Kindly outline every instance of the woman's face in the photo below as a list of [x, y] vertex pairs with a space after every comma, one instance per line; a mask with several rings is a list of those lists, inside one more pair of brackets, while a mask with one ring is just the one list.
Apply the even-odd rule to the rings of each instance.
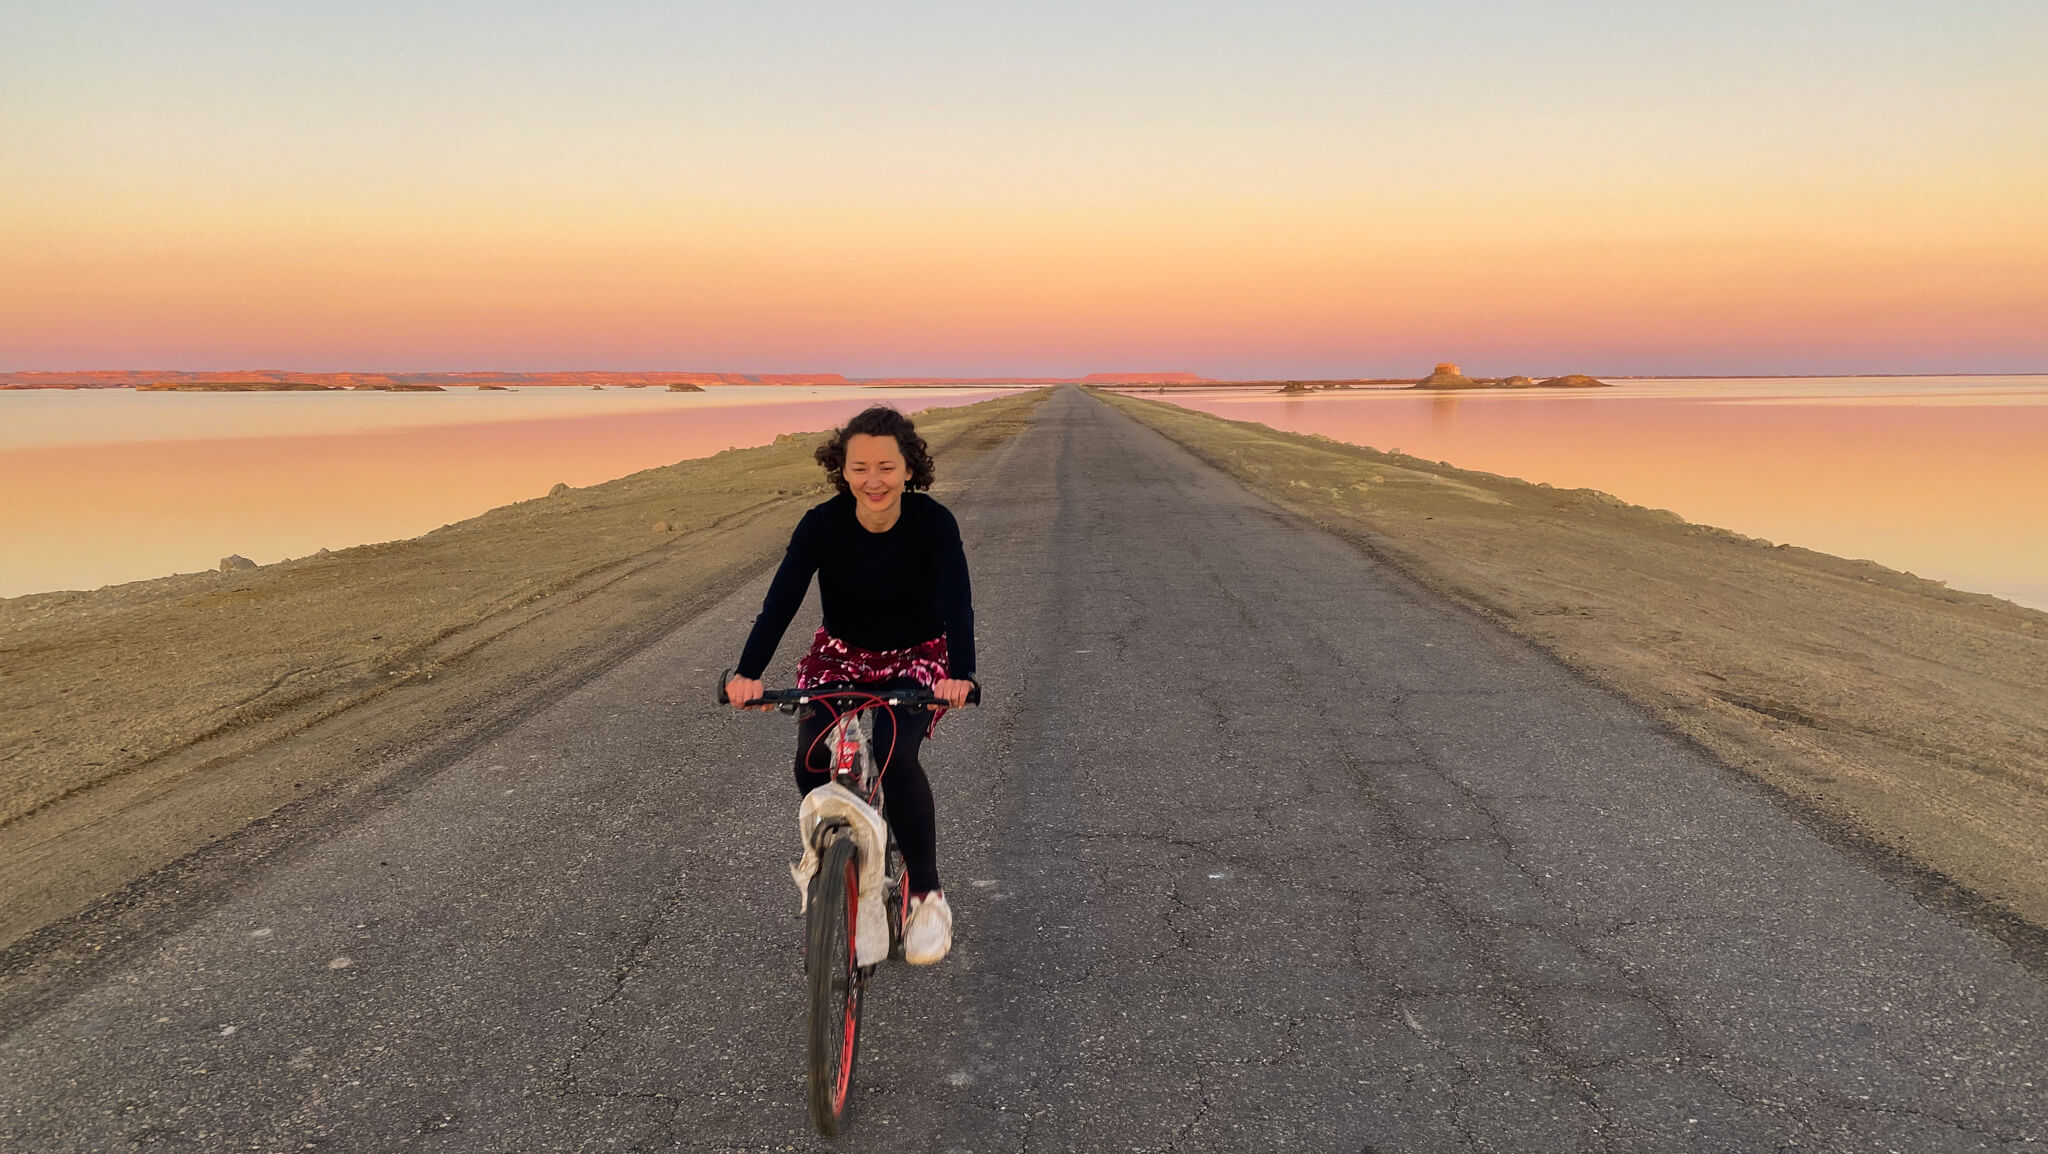
[[855, 434], [848, 438], [842, 475], [862, 510], [869, 512], [883, 512], [894, 508], [900, 501], [907, 478], [907, 467], [899, 444], [894, 436]]

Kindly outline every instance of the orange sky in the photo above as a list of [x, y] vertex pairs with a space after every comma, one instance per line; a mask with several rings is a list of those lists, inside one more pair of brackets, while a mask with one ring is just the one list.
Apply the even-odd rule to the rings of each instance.
[[0, 129], [18, 145], [0, 180], [0, 368], [685, 368], [927, 375], [1182, 369], [1222, 376], [1407, 374], [1449, 358], [1476, 372], [2017, 371], [2048, 367], [2048, 99], [2023, 46], [2048, 41], [2041, 9], [1990, 3], [1962, 15], [1900, 2], [1831, 11], [1719, 5], [1616, 21], [1604, 5], [1561, 4], [1540, 22], [1483, 3], [1365, 13], [1335, 5], [1048, 6], [970, 13], [888, 4], [902, 19], [862, 22], [792, 5], [602, 6], [590, 18], [425, 5], [417, 16], [207, 3], [177, 20], [146, 5], [0, 17], [21, 58], [0, 71]]

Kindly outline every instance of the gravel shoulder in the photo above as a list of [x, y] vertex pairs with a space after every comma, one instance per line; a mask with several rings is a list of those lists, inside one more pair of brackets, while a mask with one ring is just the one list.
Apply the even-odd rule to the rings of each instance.
[[[0, 949], [198, 849], [326, 791], [361, 792], [428, 757], [434, 748], [456, 750], [688, 619], [774, 560], [795, 518], [826, 491], [811, 455], [817, 436], [789, 433], [770, 446], [731, 451], [495, 509], [414, 539], [364, 546], [244, 571], [185, 575], [85, 592], [0, 599]], [[919, 415], [918, 425], [946, 466], [957, 466], [1020, 431], [1043, 394], [1033, 393]]]
[[1122, 395], [1097, 394], [1274, 502], [1337, 533], [1541, 646], [1572, 667], [1632, 699], [1727, 763], [1761, 780], [1843, 834], [1903, 856], [1931, 883], [1960, 885], [2031, 935], [2048, 926], [2048, 614], [1878, 566], [1734, 534], [1588, 490], [1565, 490], [1213, 416]]

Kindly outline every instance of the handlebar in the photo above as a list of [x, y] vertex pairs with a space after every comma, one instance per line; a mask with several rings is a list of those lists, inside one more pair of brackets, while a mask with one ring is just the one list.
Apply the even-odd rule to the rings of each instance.
[[[774, 705], [786, 713], [814, 701], [829, 701], [842, 698], [878, 701], [890, 706], [951, 708], [950, 703], [921, 688], [873, 691], [850, 688], [838, 689], [819, 687], [810, 689], [765, 690], [759, 698], [743, 704], [752, 705]], [[734, 673], [729, 669], [721, 674], [715, 689], [717, 702], [722, 705], [732, 705], [725, 688]], [[981, 697], [981, 687], [977, 681], [969, 693], [966, 704], [979, 705]]]

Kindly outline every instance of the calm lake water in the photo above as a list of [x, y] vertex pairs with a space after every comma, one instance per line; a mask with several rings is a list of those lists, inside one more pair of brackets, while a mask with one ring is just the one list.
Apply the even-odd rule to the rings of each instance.
[[782, 432], [827, 428], [869, 404], [890, 403], [909, 412], [988, 399], [1000, 390], [829, 387], [712, 387], [701, 393], [550, 387], [491, 392], [460, 388], [441, 393], [138, 393], [127, 389], [0, 391], [0, 596], [78, 589], [211, 568], [231, 552], [265, 563], [351, 545], [410, 537], [506, 503], [543, 495], [557, 481], [578, 487], [731, 447], [765, 444]]
[[[264, 563], [355, 544], [411, 536], [505, 503], [541, 495], [557, 481], [579, 486], [734, 446], [765, 444], [780, 432], [827, 427], [876, 400], [913, 410], [985, 399], [996, 390], [715, 387], [703, 393], [550, 387], [505, 392], [204, 394], [118, 391], [0, 391], [0, 596], [113, 583], [209, 568], [231, 551]], [[1589, 487], [1743, 533], [1880, 563], [2048, 609], [2048, 377], [1633, 381], [1599, 391], [1426, 394], [1396, 389], [1281, 396], [1267, 389], [1168, 394], [1190, 408], [1565, 487]]]
[[1562, 487], [1587, 487], [1746, 534], [1881, 564], [2048, 609], [2048, 376], [1624, 381], [1602, 390], [1429, 393], [1398, 389], [1280, 395], [1269, 389], [1153, 395], [1224, 417], [1332, 438]]

